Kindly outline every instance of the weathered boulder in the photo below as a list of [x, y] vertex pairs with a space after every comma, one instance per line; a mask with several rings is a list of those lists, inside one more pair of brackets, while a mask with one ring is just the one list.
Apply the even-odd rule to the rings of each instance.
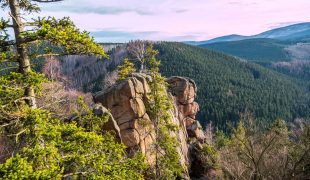
[[149, 102], [148, 95], [150, 92], [149, 82], [151, 79], [147, 74], [137, 73], [123, 81], [117, 83], [113, 86], [106, 90], [98, 93], [94, 96], [94, 100], [96, 103], [100, 103], [107, 108], [111, 110], [111, 114], [112, 114], [120, 130], [120, 135], [123, 142], [129, 149], [140, 149], [143, 154], [145, 154], [150, 164], [153, 164], [155, 161], [155, 157], [151, 151], [153, 149], [152, 145], [155, 141], [155, 135], [154, 126], [147, 112], [146, 107]]
[[109, 117], [107, 122], [103, 124], [104, 125], [100, 128], [104, 131], [111, 131], [115, 133], [115, 137], [118, 143], [122, 141], [120, 134], [120, 130], [118, 125], [114, 119], [112, 115], [106, 108], [99, 104], [96, 104], [92, 107], [94, 115], [99, 116], [107, 116]]
[[193, 137], [199, 140], [202, 140], [202, 142], [205, 138], [205, 136], [202, 128], [199, 122], [200, 121], [195, 120], [194, 121], [193, 120], [191, 124], [186, 127], [188, 135], [190, 136], [188, 137]]
[[167, 79], [167, 81], [170, 86], [169, 90], [171, 90], [173, 96], [175, 96], [178, 101], [177, 102], [184, 105], [188, 104], [193, 103], [195, 98], [196, 98], [197, 87], [194, 81], [189, 78], [177, 76], [173, 76]]
[[176, 105], [179, 112], [178, 114], [178, 118], [181, 122], [181, 123], [185, 125], [187, 133], [190, 138], [195, 138], [201, 142], [205, 141], [205, 137], [203, 131], [203, 130], [199, 122], [195, 119], [196, 115], [199, 110], [199, 104], [194, 101], [197, 95], [197, 88], [195, 82], [189, 78], [176, 76], [174, 76], [169, 78], [165, 81], [167, 81], [169, 85], [169, 89], [168, 90], [174, 97], [175, 101], [175, 105]]

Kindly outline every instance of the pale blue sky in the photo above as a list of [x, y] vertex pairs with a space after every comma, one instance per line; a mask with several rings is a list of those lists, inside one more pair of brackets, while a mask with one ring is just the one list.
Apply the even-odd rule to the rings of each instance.
[[[272, 28], [302, 22], [310, 22], [310, 16], [309, 12], [310, 6], [310, 0], [108, 0], [66, 0], [62, 2], [44, 5], [42, 9], [41, 16], [45, 16], [50, 15], [58, 17], [69, 16], [76, 24], [80, 28], [84, 30], [90, 31], [97, 41], [104, 42], [123, 42], [132, 39], [167, 40], [172, 41], [203, 40], [210, 39], [216, 37], [231, 34], [253, 35]], [[4, 16], [3, 11], [0, 15]]]

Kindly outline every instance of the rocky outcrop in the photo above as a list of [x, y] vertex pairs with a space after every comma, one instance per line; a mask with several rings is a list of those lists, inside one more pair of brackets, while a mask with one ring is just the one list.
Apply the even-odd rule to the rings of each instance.
[[[148, 95], [151, 91], [149, 84], [151, 80], [150, 76], [142, 73], [136, 73], [131, 77], [118, 83], [102, 92], [97, 93], [94, 97], [95, 103], [100, 103], [110, 111], [119, 129], [120, 137], [123, 143], [128, 147], [129, 151], [133, 152], [140, 149], [151, 165], [155, 162], [154, 150], [155, 136], [154, 126], [152, 120], [149, 115], [147, 107], [149, 106], [150, 100]], [[188, 155], [190, 138], [195, 140], [202, 141], [204, 140], [204, 135], [201, 127], [199, 123], [195, 118], [199, 108], [198, 104], [194, 101], [196, 97], [197, 88], [194, 82], [190, 78], [176, 77], [167, 78], [167, 81], [170, 85], [166, 95], [174, 99], [174, 108], [170, 113], [172, 121], [173, 119], [174, 124], [180, 127], [178, 132], [170, 134], [176, 136], [180, 144], [177, 150], [179, 152], [181, 159], [181, 165], [188, 166], [190, 161]]]
[[191, 138], [195, 138], [200, 141], [203, 142], [205, 138], [202, 128], [200, 124], [196, 119], [196, 115], [199, 110], [199, 104], [194, 101], [196, 97], [197, 91], [197, 87], [194, 81], [190, 79], [185, 77], [174, 76], [169, 78], [168, 77], [167, 81], [169, 85], [169, 89], [168, 90], [173, 96], [175, 100], [175, 104], [178, 110], [179, 111], [178, 116], [179, 121], [183, 123], [183, 126], [185, 126], [187, 131], [188, 136]]
[[114, 132], [115, 138], [117, 142], [122, 142], [121, 135], [120, 136], [120, 131], [119, 127], [117, 123], [110, 112], [106, 108], [99, 104], [96, 104], [92, 107], [94, 115], [99, 116], [108, 116], [108, 120], [107, 121], [101, 128], [102, 131], [110, 131]]
[[120, 130], [120, 134], [122, 141], [130, 150], [141, 149], [142, 153], [145, 154], [150, 164], [152, 164], [155, 160], [154, 154], [152, 153], [153, 145], [155, 141], [155, 133], [153, 124], [147, 112], [146, 107], [148, 103], [148, 95], [150, 92], [150, 88], [147, 81], [150, 81], [150, 77], [144, 74], [135, 74], [134, 77], [129, 78], [109, 88], [103, 92], [98, 93], [94, 96], [94, 100], [96, 103], [100, 103], [111, 111], [111, 113], [117, 123]]

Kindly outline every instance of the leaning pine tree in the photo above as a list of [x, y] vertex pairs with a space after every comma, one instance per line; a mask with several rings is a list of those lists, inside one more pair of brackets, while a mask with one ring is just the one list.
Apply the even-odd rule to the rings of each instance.
[[[95, 116], [80, 99], [79, 103], [87, 115], [78, 115], [74, 121], [68, 122], [37, 106], [35, 100], [35, 94], [40, 95], [41, 83], [45, 81], [44, 75], [33, 72], [30, 60], [46, 56], [78, 54], [94, 55], [100, 57], [106, 57], [103, 48], [99, 45], [85, 32], [80, 32], [68, 18], [58, 20], [54, 18], [39, 18], [31, 22], [23, 22], [26, 18], [21, 15], [39, 12], [39, 7], [32, 1], [43, 2], [51, 2], [60, 0], [49, 0], [45, 1], [35, 0], [0, 0], [0, 4], [4, 10], [8, 10], [12, 21], [1, 18], [0, 23], [0, 65], [6, 69], [12, 69], [7, 64], [12, 64], [13, 69], [17, 65], [17, 70], [7, 71], [0, 75], [0, 179], [62, 179], [66, 178], [73, 179], [143, 179], [144, 159], [139, 155], [132, 158], [126, 157], [125, 146], [114, 141], [114, 136], [108, 132], [102, 132], [100, 128], [107, 120], [108, 116]], [[7, 33], [8, 28], [13, 28], [15, 36], [14, 40], [10, 40]], [[57, 51], [51, 46], [59, 47]]]

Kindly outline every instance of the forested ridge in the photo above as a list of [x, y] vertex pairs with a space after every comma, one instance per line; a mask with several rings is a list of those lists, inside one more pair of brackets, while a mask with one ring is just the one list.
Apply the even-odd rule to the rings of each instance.
[[[261, 123], [266, 125], [272, 122], [276, 119], [281, 118], [289, 122], [297, 118], [309, 117], [310, 113], [310, 83], [294, 78], [290, 77], [256, 64], [238, 59], [212, 50], [173, 42], [159, 42], [154, 44], [154, 48], [160, 51], [157, 59], [161, 60], [160, 70], [166, 77], [175, 76], [185, 76], [194, 79], [198, 87], [198, 95], [197, 100], [201, 109], [197, 117], [204, 125], [211, 121], [217, 125], [219, 129], [228, 130], [228, 124], [236, 124], [240, 118], [240, 113], [248, 112], [253, 114]], [[121, 45], [113, 48], [107, 53], [110, 54], [110, 60], [106, 61], [95, 60], [97, 58], [77, 57], [66, 57], [61, 62], [62, 72], [69, 80], [73, 88], [89, 92], [95, 93], [105, 88], [106, 85], [103, 80], [109, 73], [114, 72], [118, 64], [122, 63], [122, 59], [127, 56], [125, 46]], [[38, 70], [42, 69], [40, 62]], [[138, 67], [140, 65], [134, 61]]]
[[259, 39], [249, 39], [237, 41], [225, 42], [220, 42], [209, 44], [204, 44], [199, 46], [201, 47], [208, 48], [217, 51], [222, 52], [229, 55], [235, 56], [246, 59], [251, 61], [262, 62], [270, 62], [285, 61], [289, 61], [291, 58], [289, 54], [285, 49], [290, 45], [295, 43], [288, 41], [283, 41], [272, 39], [264, 38]]
[[[185, 76], [194, 79], [198, 87], [198, 95], [197, 100], [201, 109], [197, 118], [204, 124], [211, 121], [217, 125], [219, 129], [228, 130], [227, 124], [236, 124], [240, 118], [240, 113], [248, 112], [253, 114], [261, 123], [266, 125], [272, 122], [277, 118], [281, 118], [289, 122], [297, 118], [309, 117], [310, 113], [310, 84], [306, 82], [287, 76], [251, 62], [244, 61], [221, 53], [203, 48], [172, 42], [159, 42], [154, 44], [154, 48], [160, 51], [157, 59], [161, 60], [160, 71], [167, 77], [178, 75], [179, 76]], [[109, 51], [111, 60], [105, 61], [101, 61], [93, 58], [81, 57], [71, 57], [66, 58], [61, 61], [62, 71], [70, 80], [73, 88], [94, 93], [104, 89], [106, 85], [103, 80], [107, 75], [115, 70], [117, 65], [123, 62], [122, 58], [126, 57], [126, 51], [122, 45]], [[134, 61], [138, 67], [140, 65]], [[68, 66], [73, 68], [65, 68]]]
[[235, 124], [240, 118], [240, 113], [248, 112], [252, 113], [262, 124], [268, 124], [278, 118], [282, 118], [289, 122], [298, 117], [309, 117], [310, 113], [310, 97], [309, 84], [297, 80], [273, 71], [256, 64], [242, 61], [227, 55], [209, 50], [179, 43], [166, 42], [156, 43], [155, 48], [160, 51], [159, 59], [161, 60], [161, 71], [167, 77], [174, 75], [187, 76], [195, 80], [198, 87], [198, 95], [197, 99], [200, 106], [199, 120], [203, 123], [211, 121], [216, 124], [221, 129], [227, 129], [227, 123]]

